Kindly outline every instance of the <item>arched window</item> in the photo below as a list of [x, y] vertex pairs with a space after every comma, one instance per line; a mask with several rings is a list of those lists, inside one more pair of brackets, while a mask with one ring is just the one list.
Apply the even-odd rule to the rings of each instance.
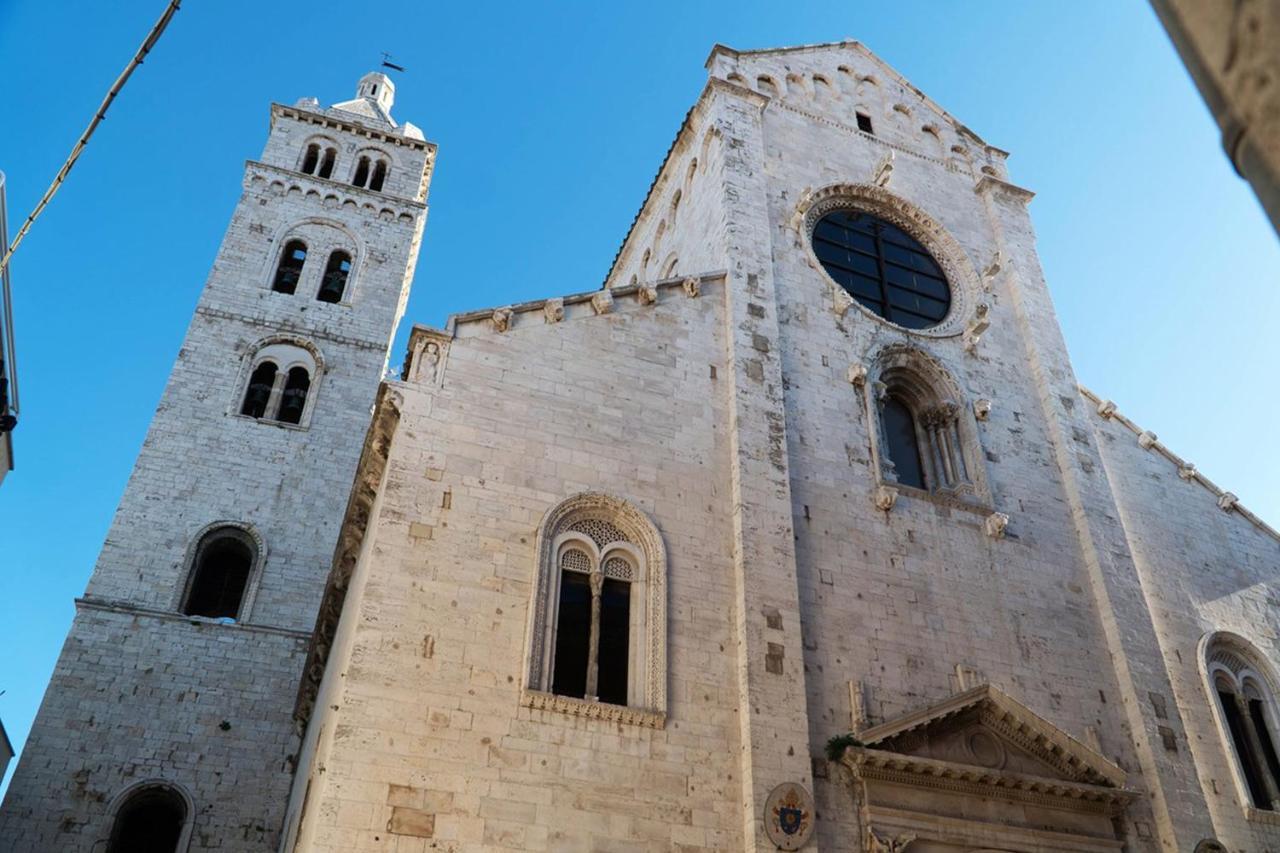
[[909, 407], [897, 397], [887, 396], [882, 405], [882, 419], [887, 453], [896, 473], [897, 482], [923, 489], [926, 485], [914, 418]]
[[127, 796], [116, 810], [106, 853], [179, 853], [186, 846], [181, 843], [188, 837], [191, 816], [187, 801], [173, 788], [158, 783], [140, 786]]
[[256, 418], [262, 418], [266, 414], [271, 398], [278, 370], [277, 366], [273, 361], [264, 361], [255, 368], [250, 377], [244, 396], [241, 408], [241, 414]]
[[281, 397], [278, 420], [284, 423], [295, 424], [299, 423], [305, 408], [306, 398], [310, 385], [310, 377], [305, 367], [297, 366], [289, 370]]
[[[549, 512], [538, 532], [539, 565], [531, 621], [529, 670], [526, 679], [526, 704], [582, 713], [580, 705], [545, 701], [554, 697], [619, 707], [616, 718], [658, 726], [665, 711], [665, 550], [656, 528], [643, 514], [624, 501], [597, 493], [586, 493], [570, 499]], [[627, 708], [641, 710], [640, 714], [623, 714]], [[597, 707], [593, 714], [609, 713]]]
[[247, 379], [239, 409], [241, 415], [267, 422], [306, 427], [310, 418], [310, 398], [314, 396], [315, 384], [320, 372], [320, 359], [317, 351], [304, 341], [293, 342], [278, 339], [261, 343], [250, 358]]
[[244, 596], [256, 556], [252, 538], [240, 528], [219, 528], [208, 533], [198, 543], [193, 560], [182, 611], [187, 615], [235, 619], [239, 617]]
[[307, 256], [307, 246], [302, 240], [290, 240], [286, 244], [280, 258], [272, 285], [273, 291], [289, 294], [294, 294]]
[[1241, 639], [1219, 634], [1208, 643], [1205, 654], [1207, 670], [1224, 734], [1248, 799], [1255, 808], [1271, 811], [1280, 810], [1280, 758], [1276, 745], [1276, 709], [1269, 678], [1262, 674], [1261, 656]]
[[306, 148], [305, 153], [301, 167], [301, 171], [307, 174], [314, 174], [319, 164], [320, 146], [316, 143], [311, 143]]
[[357, 166], [352, 179], [352, 184], [357, 187], [364, 187], [368, 181], [370, 166], [370, 161], [368, 157], [363, 155], [359, 157]]
[[386, 161], [379, 159], [374, 167], [372, 177], [369, 184], [369, 189], [376, 191], [382, 191], [388, 170]]
[[868, 392], [868, 410], [873, 418], [872, 447], [881, 480], [886, 484], [905, 486], [985, 506], [990, 506], [977, 429], [971, 410], [963, 404], [959, 389], [937, 362], [918, 348], [894, 345], [881, 352], [865, 386]]
[[339, 303], [343, 297], [351, 268], [351, 255], [344, 251], [335, 251], [330, 255], [317, 296], [318, 301], [333, 303]]
[[337, 153], [336, 148], [329, 147], [324, 150], [323, 159], [319, 169], [318, 176], [326, 179], [331, 178], [335, 166]]

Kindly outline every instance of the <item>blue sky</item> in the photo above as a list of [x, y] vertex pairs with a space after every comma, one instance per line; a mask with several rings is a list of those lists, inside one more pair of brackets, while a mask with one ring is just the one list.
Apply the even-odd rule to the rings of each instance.
[[[17, 469], [0, 487], [0, 649], [0, 716], [17, 746], [26, 734], [90, 571], [239, 192], [243, 161], [261, 154], [271, 101], [348, 100], [358, 78], [389, 50], [409, 71], [398, 77], [396, 117], [416, 123], [440, 146], [428, 224], [408, 312], [391, 360], [398, 362], [410, 321], [439, 325], [452, 312], [598, 287], [664, 153], [705, 78], [702, 64], [715, 41], [742, 49], [857, 38], [990, 143], [1011, 151], [1011, 177], [1039, 194], [1032, 204], [1042, 259], [1079, 378], [1271, 522], [1280, 524], [1280, 456], [1268, 440], [1280, 418], [1274, 321], [1280, 306], [1280, 246], [1251, 194], [1222, 155], [1216, 128], [1146, 2], [813, 2], [496, 4], [188, 1], [114, 107], [81, 162], [13, 261], [24, 412], [16, 435]], [[26, 215], [164, 3], [0, 0], [0, 78], [6, 82], [0, 165], [10, 178], [10, 220]]]

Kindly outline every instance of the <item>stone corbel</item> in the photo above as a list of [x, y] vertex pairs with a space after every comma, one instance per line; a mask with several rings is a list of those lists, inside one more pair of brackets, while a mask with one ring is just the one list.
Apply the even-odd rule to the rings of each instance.
[[887, 512], [892, 510], [898, 498], [899, 493], [898, 489], [892, 486], [884, 485], [880, 485], [876, 490], [873, 497], [876, 507], [882, 511]]
[[686, 295], [691, 298], [697, 298], [700, 294], [700, 279], [696, 277], [691, 276], [684, 279], [682, 283], [683, 289]]
[[544, 304], [543, 309], [544, 318], [547, 323], [557, 323], [562, 321], [564, 317], [564, 300], [561, 298], [548, 299]]
[[494, 310], [490, 318], [494, 330], [500, 333], [506, 332], [510, 327], [513, 316], [513, 311], [511, 307], [503, 307]]
[[1138, 442], [1141, 447], [1148, 450], [1152, 448], [1158, 440], [1156, 434], [1148, 430], [1142, 432], [1138, 437]]
[[1117, 413], [1117, 405], [1114, 401], [1108, 400], [1099, 402], [1097, 409], [1099, 415], [1105, 419], [1110, 419]]
[[987, 421], [991, 412], [993, 403], [988, 399], [982, 398], [974, 401], [973, 408], [975, 419], [979, 421]]
[[990, 538], [998, 540], [1004, 538], [1009, 521], [1009, 517], [1006, 513], [993, 512], [984, 519], [984, 531]]
[[887, 187], [890, 181], [894, 167], [894, 152], [891, 148], [878, 163], [873, 172], [872, 179], [873, 184], [880, 187]]
[[637, 291], [638, 302], [642, 305], [648, 306], [656, 304], [658, 300], [658, 292], [656, 287], [651, 285], [641, 285]]
[[963, 337], [963, 343], [965, 350], [971, 354], [974, 354], [982, 336], [990, 326], [989, 307], [986, 303], [979, 303], [975, 308], [974, 315], [967, 325]]
[[612, 292], [607, 289], [602, 289], [593, 295], [591, 299], [591, 303], [597, 315], [604, 315], [612, 312], [614, 303]]
[[1239, 503], [1238, 497], [1229, 492], [1223, 492], [1217, 502], [1218, 507], [1225, 512], [1230, 512], [1236, 509]]
[[833, 290], [833, 309], [837, 317], [843, 318], [847, 313], [853, 304], [855, 300], [842, 288], [836, 286]]
[[903, 833], [892, 837], [879, 834], [873, 829], [868, 829], [868, 853], [904, 853], [907, 847], [917, 839], [917, 835], [913, 833]]
[[868, 376], [868, 370], [865, 364], [859, 363], [849, 366], [847, 375], [849, 383], [858, 388], [864, 387]]
[[1195, 464], [1185, 462], [1178, 467], [1178, 476], [1185, 481], [1189, 481], [1195, 478], [1197, 473]]

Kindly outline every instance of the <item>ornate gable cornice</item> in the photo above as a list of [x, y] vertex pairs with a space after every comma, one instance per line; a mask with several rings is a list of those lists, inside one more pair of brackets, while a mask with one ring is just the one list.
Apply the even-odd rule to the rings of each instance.
[[1101, 755], [993, 686], [985, 684], [953, 696], [942, 702], [859, 732], [858, 739], [867, 747], [901, 756], [909, 761], [933, 761], [904, 755], [902, 751], [913, 742], [913, 736], [925, 729], [964, 714], [976, 714], [982, 725], [1050, 767], [1071, 782], [1120, 788], [1126, 779], [1125, 771]]

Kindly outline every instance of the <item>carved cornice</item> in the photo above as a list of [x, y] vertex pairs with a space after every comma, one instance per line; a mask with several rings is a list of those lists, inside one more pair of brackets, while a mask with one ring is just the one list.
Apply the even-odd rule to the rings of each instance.
[[374, 521], [372, 511], [389, 457], [393, 438], [400, 419], [403, 400], [399, 392], [384, 382], [379, 388], [370, 427], [365, 440], [315, 625], [295, 703], [293, 717], [301, 733], [310, 719], [329, 658], [332, 645], [344, 607], [348, 587], [369, 525]]
[[197, 314], [220, 319], [232, 320], [269, 330], [268, 338], [275, 340], [285, 340], [292, 335], [297, 341], [318, 340], [378, 351], [386, 351], [388, 344], [385, 338], [378, 340], [368, 340], [337, 334], [318, 328], [314, 329], [305, 327], [285, 317], [269, 318], [262, 316], [252, 316], [199, 304], [196, 309]]
[[188, 615], [175, 611], [158, 609], [120, 600], [108, 599], [90, 595], [74, 599], [77, 609], [95, 610], [129, 615], [131, 617], [143, 616], [167, 621], [209, 626], [218, 630], [241, 631], [282, 636], [298, 640], [310, 639], [311, 632], [245, 622], [223, 622], [216, 618]]
[[975, 193], [980, 195], [990, 192], [1000, 192], [1024, 204], [1028, 203], [1035, 196], [1034, 192], [1021, 187], [991, 175], [984, 175], [977, 182], [974, 189]]
[[1139, 795], [1134, 790], [1035, 776], [863, 747], [849, 747], [842, 760], [859, 778], [948, 791], [982, 797], [1030, 803], [1048, 807], [1107, 813], [1116, 813]]
[[520, 704], [524, 707], [536, 710], [557, 712], [585, 718], [658, 729], [665, 727], [666, 716], [665, 712], [590, 701], [526, 688], [522, 690]]
[[424, 202], [386, 194], [334, 180], [321, 178], [259, 161], [248, 160], [246, 164], [246, 183], [251, 183], [257, 171], [267, 174], [255, 176], [265, 181], [268, 175], [274, 175], [282, 185], [287, 180], [291, 188], [303, 192], [311, 191], [324, 198], [333, 197], [340, 204], [349, 202], [365, 210], [390, 213], [394, 216], [403, 216], [415, 219], [421, 216], [427, 206]]
[[434, 143], [409, 137], [399, 133], [372, 128], [356, 122], [339, 120], [333, 116], [296, 107], [276, 103], [271, 106], [272, 115], [298, 120], [315, 125], [329, 128], [420, 151], [435, 152], [437, 147]]
[[1119, 412], [1114, 402], [1102, 398], [1083, 385], [1078, 385], [1079, 392], [1095, 406], [1098, 414], [1103, 420], [1114, 421], [1138, 437], [1139, 443], [1146, 449], [1154, 452], [1171, 462], [1182, 480], [1197, 483], [1209, 491], [1214, 497], [1219, 509], [1242, 516], [1257, 528], [1274, 539], [1280, 542], [1280, 532], [1249, 510], [1231, 493], [1219, 487], [1197, 470], [1196, 466], [1174, 453], [1158, 440], [1153, 432], [1144, 429]]

